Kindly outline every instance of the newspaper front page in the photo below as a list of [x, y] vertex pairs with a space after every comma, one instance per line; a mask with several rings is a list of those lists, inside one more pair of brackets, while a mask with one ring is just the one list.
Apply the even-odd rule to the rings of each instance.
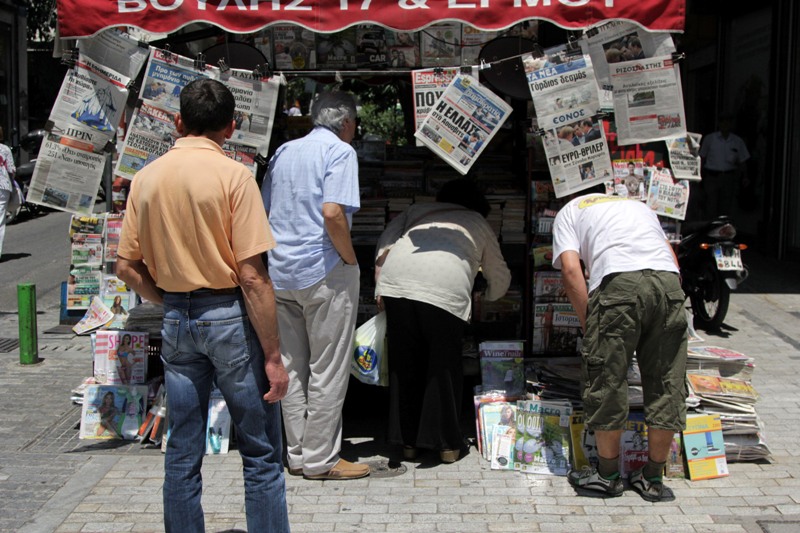
[[701, 180], [701, 159], [699, 152], [702, 135], [697, 133], [693, 133], [689, 132], [685, 137], [678, 137], [670, 139], [666, 141], [671, 169], [676, 179], [684, 179], [697, 181]]
[[[420, 126], [435, 104], [455, 77], [460, 71], [459, 67], [437, 69], [433, 68], [412, 71], [412, 89], [414, 101], [414, 127], [415, 131], [419, 130]], [[477, 68], [472, 68], [472, 76], [478, 79]], [[416, 146], [423, 146], [422, 140], [416, 139]]]
[[668, 169], [660, 169], [652, 172], [646, 204], [658, 215], [659, 215], [684, 221], [689, 200], [689, 181], [684, 179], [675, 181]]
[[132, 180], [136, 172], [168, 151], [179, 136], [175, 127], [175, 120], [176, 112], [165, 109], [144, 102], [134, 112], [125, 141], [117, 161], [115, 175]]
[[232, 93], [236, 101], [235, 116], [236, 128], [231, 138], [226, 141], [224, 149], [232, 158], [246, 165], [255, 176], [256, 170], [255, 156], [259, 154], [266, 157], [274, 121], [280, 85], [285, 83], [283, 76], [275, 76], [268, 79], [255, 79], [251, 71], [231, 69], [228, 75], [222, 76], [220, 81], [226, 85]]
[[466, 174], [511, 113], [512, 109], [506, 102], [487, 88], [483, 87], [476, 78], [467, 74], [459, 73], [436, 102], [415, 135], [419, 139], [434, 152], [461, 174]]
[[176, 112], [180, 110], [179, 96], [182, 89], [192, 81], [202, 77], [218, 78], [218, 68], [208, 66], [202, 71], [195, 69], [194, 61], [177, 54], [153, 48], [151, 51], [140, 96], [142, 100], [154, 106], [171, 111]]
[[49, 118], [53, 125], [50, 132], [69, 137], [91, 146], [96, 150], [101, 150], [113, 139], [123, 111], [128, 93], [129, 78], [96, 62], [87, 56], [80, 54], [75, 66], [68, 71], [66, 75]]
[[74, 142], [69, 138], [49, 135], [41, 147], [28, 192], [27, 201], [63, 211], [86, 215], [92, 214], [96, 194], [101, 182], [107, 154], [93, 152], [88, 146]]
[[615, 115], [618, 137], [617, 142], [621, 145], [626, 145], [686, 136], [686, 124], [679, 70], [671, 55], [646, 59], [610, 64]]
[[80, 53], [107, 67], [132, 79], [136, 77], [149, 56], [149, 46], [140, 46], [139, 42], [126, 33], [118, 29], [113, 28], [102, 32], [90, 39], [83, 39], [79, 41], [79, 47]]
[[675, 52], [675, 46], [670, 34], [665, 32], [650, 32], [633, 23], [626, 21], [612, 21], [587, 31], [581, 39], [580, 43], [584, 53], [590, 55], [595, 70], [595, 74], [600, 91], [600, 99], [601, 109], [605, 111], [613, 111], [613, 100], [609, 64], [638, 59], [670, 55]]
[[532, 54], [522, 55], [522, 62], [536, 112], [537, 121], [543, 132], [543, 143], [556, 197], [561, 197], [590, 187], [611, 177], [611, 168], [609, 152], [602, 123], [596, 117], [599, 107], [599, 98], [591, 61], [589, 57], [563, 46], [546, 51], [545, 56], [534, 58]]

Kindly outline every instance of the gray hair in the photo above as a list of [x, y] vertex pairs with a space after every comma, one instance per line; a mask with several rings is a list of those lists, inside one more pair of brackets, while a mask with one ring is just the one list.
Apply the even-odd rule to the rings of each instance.
[[329, 129], [338, 134], [342, 129], [344, 119], [349, 118], [355, 120], [357, 115], [355, 99], [351, 94], [340, 91], [331, 91], [318, 94], [312, 103], [311, 109], [312, 121], [315, 126], [321, 126]]

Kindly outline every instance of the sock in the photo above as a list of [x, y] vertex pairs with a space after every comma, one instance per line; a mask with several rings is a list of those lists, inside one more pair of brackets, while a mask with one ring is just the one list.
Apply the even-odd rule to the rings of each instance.
[[647, 463], [643, 469], [643, 478], [650, 480], [661, 480], [663, 475], [664, 467], [665, 469], [666, 462], [655, 462], [649, 458]]
[[600, 476], [606, 479], [616, 479], [619, 475], [619, 456], [609, 459], [598, 456], [599, 462], [598, 468], [598, 472]]

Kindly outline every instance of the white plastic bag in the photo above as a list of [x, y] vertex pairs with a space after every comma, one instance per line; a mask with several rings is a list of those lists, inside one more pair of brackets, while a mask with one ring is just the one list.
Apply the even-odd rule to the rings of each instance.
[[366, 384], [384, 386], [388, 386], [388, 364], [385, 338], [386, 334], [386, 313], [382, 311], [364, 323], [355, 331], [353, 355], [351, 361], [351, 374], [360, 381]]

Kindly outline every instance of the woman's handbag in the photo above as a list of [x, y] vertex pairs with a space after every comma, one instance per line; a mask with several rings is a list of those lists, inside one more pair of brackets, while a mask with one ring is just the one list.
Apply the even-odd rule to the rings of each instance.
[[366, 384], [384, 386], [388, 386], [389, 382], [388, 375], [388, 364], [385, 338], [386, 334], [386, 311], [381, 311], [355, 330], [353, 355], [351, 361], [351, 374], [360, 381]]

